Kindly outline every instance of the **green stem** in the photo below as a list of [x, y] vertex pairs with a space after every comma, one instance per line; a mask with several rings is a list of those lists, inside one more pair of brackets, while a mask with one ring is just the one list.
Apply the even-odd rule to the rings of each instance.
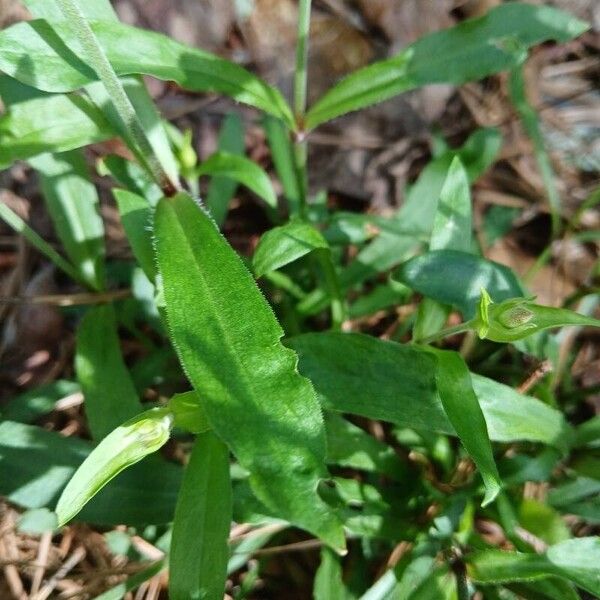
[[331, 306], [332, 329], [336, 331], [341, 331], [343, 322], [347, 319], [346, 308], [338, 276], [335, 269], [330, 250], [318, 250], [316, 253], [318, 257], [325, 279], [330, 298]]
[[300, 203], [299, 210], [301, 218], [305, 218], [308, 192], [307, 159], [307, 143], [304, 130], [304, 122], [307, 100], [307, 70], [310, 20], [311, 0], [299, 0], [298, 33], [296, 53], [296, 61], [294, 81], [294, 111], [298, 129], [294, 143], [294, 159], [300, 194]]
[[456, 563], [453, 568], [456, 580], [457, 588], [457, 596], [458, 600], [470, 600], [470, 596], [466, 574], [466, 569], [464, 564], [461, 560]]
[[471, 322], [469, 321], [454, 326], [443, 329], [436, 333], [421, 339], [414, 340], [413, 343], [424, 344], [428, 344], [446, 337], [471, 330]]
[[177, 191], [178, 185], [170, 179], [159, 160], [147, 137], [142, 124], [120, 80], [105, 54], [88, 22], [75, 0], [56, 0], [66, 19], [72, 24], [90, 65], [104, 85], [122, 122], [124, 127], [134, 144], [133, 150], [142, 164], [159, 185], [166, 196], [173, 196]]

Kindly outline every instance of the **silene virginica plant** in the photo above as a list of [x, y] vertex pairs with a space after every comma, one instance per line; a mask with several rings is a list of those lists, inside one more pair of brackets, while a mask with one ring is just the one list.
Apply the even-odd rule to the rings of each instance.
[[[494, 162], [502, 141], [497, 129], [476, 129], [461, 148], [443, 148], [407, 193], [403, 205], [389, 218], [332, 211], [309, 196], [306, 148], [313, 129], [336, 118], [432, 83], [461, 84], [508, 71], [515, 109], [544, 159], [538, 121], [523, 92], [523, 66], [531, 47], [546, 42], [566, 42], [585, 32], [589, 25], [553, 7], [517, 2], [501, 3], [486, 14], [421, 38], [398, 54], [353, 72], [307, 109], [307, 63], [311, 2], [299, 0], [297, 52], [292, 106], [273, 86], [236, 64], [156, 33], [120, 24], [108, 0], [22, 0], [34, 18], [0, 31], [0, 166], [26, 160], [34, 170], [63, 250], [58, 252], [7, 206], [0, 203], [1, 218], [96, 300], [79, 311], [74, 364], [76, 381], [61, 381], [6, 405], [0, 425], [0, 492], [17, 507], [54, 510], [57, 529], [76, 519], [104, 528], [123, 524], [156, 540], [167, 556], [102, 597], [119, 597], [168, 567], [170, 599], [223, 598], [227, 579], [245, 566], [254, 553], [298, 527], [322, 549], [313, 587], [316, 599], [559, 598], [600, 597], [600, 538], [574, 535], [561, 516], [574, 513], [594, 526], [600, 521], [599, 417], [575, 426], [568, 423], [549, 383], [533, 396], [514, 388], [509, 377], [487, 377], [504, 358], [531, 355], [562, 368], [554, 328], [600, 326], [592, 316], [598, 294], [585, 296], [578, 312], [538, 304], [513, 271], [482, 256], [474, 237], [470, 185]], [[174, 82], [186, 91], [220, 93], [259, 111], [283, 192], [278, 199], [269, 175], [244, 155], [242, 120], [234, 113], [223, 121], [218, 152], [199, 164], [191, 137], [161, 119], [146, 90], [142, 75]], [[112, 181], [114, 198], [135, 260], [129, 279], [134, 299], [122, 300], [105, 257], [98, 196], [82, 147], [118, 137], [129, 148], [131, 159], [106, 154], [94, 168]], [[237, 184], [257, 195], [272, 226], [261, 238], [251, 260], [239, 257], [220, 231]], [[81, 390], [91, 442], [63, 436], [30, 423], [53, 410], [55, 400]], [[351, 319], [415, 300], [422, 299], [392, 341], [350, 331]], [[147, 356], [128, 368], [121, 354], [118, 327], [136, 330], [136, 318], [152, 330]], [[492, 520], [503, 533], [503, 548], [493, 545], [476, 523]], [[548, 188], [554, 236], [561, 234], [561, 202]], [[249, 569], [235, 598], [250, 596], [261, 562]], [[186, 466], [157, 452], [171, 439], [178, 443]], [[545, 482], [547, 494], [534, 500], [522, 494], [527, 481]], [[232, 523], [250, 523], [255, 535], [231, 537]], [[158, 403], [142, 404], [139, 393], [152, 386]], [[199, 198], [199, 178], [210, 178], [206, 196]], [[371, 422], [382, 422], [381, 436], [368, 433]], [[455, 334], [464, 333], [462, 352], [454, 346]], [[450, 314], [462, 316], [460, 324], [446, 327]]]

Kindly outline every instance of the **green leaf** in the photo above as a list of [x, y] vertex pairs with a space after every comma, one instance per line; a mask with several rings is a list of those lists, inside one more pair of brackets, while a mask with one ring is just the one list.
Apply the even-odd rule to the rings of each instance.
[[[186, 90], [222, 93], [240, 102], [254, 106], [285, 121], [293, 129], [294, 121], [289, 107], [279, 92], [240, 66], [206, 52], [188, 47], [162, 35], [110, 21], [97, 21], [89, 23], [118, 75], [145, 74], [167, 81], [173, 80]], [[73, 91], [97, 80], [96, 74], [79, 57], [84, 54], [77, 40], [72, 38], [69, 27], [62, 23], [49, 24], [43, 19], [18, 23], [0, 32], [0, 70], [29, 85], [48, 92], [66, 92]], [[69, 48], [64, 44], [63, 39], [69, 39]], [[127, 38], [127, 44], [120, 43]]]
[[95, 187], [90, 181], [90, 175], [83, 155], [79, 150], [55, 155], [44, 154], [29, 161], [39, 174], [41, 187], [47, 207], [55, 228], [68, 257], [78, 269], [82, 277], [92, 289], [101, 290], [105, 287], [104, 266], [104, 227], [99, 212], [99, 199]]
[[285, 198], [289, 202], [291, 215], [297, 215], [299, 212], [301, 194], [294, 161], [293, 150], [289, 132], [280, 120], [266, 114], [262, 122], [266, 134], [276, 172], [283, 187]]
[[232, 494], [229, 470], [229, 454], [227, 446], [211, 431], [198, 436], [185, 472], [176, 507], [170, 554], [169, 597], [175, 600], [187, 600], [191, 598], [205, 598], [209, 600], [220, 600], [224, 594], [227, 564], [229, 557], [228, 539], [232, 518]]
[[513, 342], [524, 338], [546, 329], [571, 325], [600, 327], [600, 320], [595, 319], [566, 309], [545, 306], [536, 304], [527, 298], [512, 298], [497, 304], [492, 301], [487, 291], [483, 289], [481, 293], [481, 297], [478, 315], [470, 323], [472, 328], [478, 331], [480, 337], [499, 342]]
[[57, 402], [66, 397], [78, 393], [81, 388], [76, 382], [65, 380], [58, 380], [51, 383], [20, 394], [10, 400], [2, 409], [1, 413], [2, 419], [25, 423], [29, 423], [34, 421], [38, 418], [53, 411]]
[[537, 500], [530, 498], [524, 498], [519, 506], [518, 515], [519, 522], [524, 529], [536, 536], [548, 544], [555, 544], [566, 540], [572, 537], [568, 527], [559, 513], [551, 507]]
[[152, 210], [149, 202], [143, 197], [127, 190], [113, 189], [113, 194], [117, 203], [122, 224], [135, 257], [150, 281], [154, 281], [156, 276], [156, 269], [152, 239]]
[[348, 596], [345, 586], [342, 579], [342, 571], [340, 557], [330, 549], [325, 547], [321, 551], [321, 561], [314, 580], [313, 595], [313, 600], [345, 600]]
[[155, 408], [138, 415], [115, 429], [100, 442], [77, 470], [61, 494], [55, 510], [58, 518], [58, 525], [62, 526], [78, 514], [86, 503], [103, 487], [123, 470], [139, 461], [146, 456], [158, 450], [168, 441], [172, 424], [172, 416], [164, 409]]
[[161, 189], [151, 178], [147, 172], [137, 163], [131, 161], [116, 155], [109, 155], [98, 161], [97, 168], [99, 175], [111, 175], [119, 185], [123, 186], [128, 191], [132, 192], [145, 199], [153, 208], [163, 196]]
[[246, 157], [221, 151], [211, 156], [199, 166], [196, 172], [198, 176], [206, 175], [227, 177], [244, 185], [265, 201], [268, 206], [274, 209], [277, 207], [277, 199], [270, 180], [266, 172], [255, 163]]
[[215, 431], [230, 447], [243, 467], [250, 472], [250, 482], [255, 495], [278, 515], [312, 532], [337, 549], [343, 548], [344, 542], [340, 524], [329, 508], [319, 497], [316, 490], [319, 479], [326, 477], [324, 425], [311, 384], [297, 373], [295, 354], [282, 346], [280, 340], [283, 332], [249, 272], [209, 218], [187, 194], [179, 194], [173, 198], [161, 200], [156, 213], [155, 229], [158, 264], [163, 280], [166, 309], [173, 341], [189, 379], [201, 398], [209, 420]]
[[25, 160], [46, 152], [61, 152], [71, 150], [115, 136], [115, 131], [100, 111], [85, 98], [76, 94], [47, 94], [23, 85], [7, 76], [0, 76], [0, 95], [8, 109], [0, 118], [0, 136], [2, 140], [0, 147], [0, 169], [5, 168], [17, 160]]
[[[285, 342], [299, 353], [299, 367], [302, 374], [310, 378], [325, 409], [349, 413], [386, 421], [405, 427], [456, 435], [443, 409], [435, 381], [436, 361], [434, 356], [418, 347], [399, 344], [360, 334], [311, 333], [295, 337]], [[511, 388], [479, 375], [471, 374], [472, 384], [485, 418], [490, 439], [504, 442], [527, 440], [544, 443], [562, 448], [568, 440], [569, 429], [560, 413], [534, 398], [520, 394]]]
[[[234, 179], [221, 175], [217, 175], [213, 177], [208, 189], [205, 201], [208, 209], [217, 224], [221, 226], [225, 219], [230, 201], [236, 192], [238, 181]], [[230, 113], [224, 120], [219, 133], [218, 147], [219, 151], [235, 155], [244, 155], [245, 149], [244, 131], [242, 119], [238, 113]]]
[[600, 538], [593, 537], [568, 540], [552, 546], [543, 554], [529, 554], [491, 550], [482, 551], [467, 557], [468, 573], [474, 579], [482, 583], [497, 583], [535, 579], [554, 575], [569, 580], [594, 595], [600, 595], [600, 577], [597, 566], [600, 562]]
[[253, 256], [253, 265], [256, 276], [260, 277], [266, 273], [280, 268], [316, 250], [322, 249], [329, 250], [329, 245], [318, 230], [311, 224], [299, 221], [291, 221], [284, 225], [273, 228], [262, 236]]
[[[23, 0], [23, 2], [34, 17], [46, 19], [50, 21], [62, 21], [64, 16], [55, 0]], [[111, 5], [109, 0], [94, 0], [94, 2], [87, 2], [83, 0], [77, 2], [87, 19], [92, 20], [112, 20], [116, 19], [116, 14]]]
[[459, 85], [466, 82], [481, 79], [489, 75], [511, 68], [522, 62], [529, 47], [548, 40], [566, 41], [583, 33], [590, 26], [567, 13], [545, 6], [534, 6], [523, 3], [512, 2], [493, 9], [480, 18], [469, 20], [449, 29], [433, 33], [423, 37], [392, 58], [374, 63], [351, 74], [331, 89], [309, 110], [306, 121], [306, 129], [312, 129], [322, 123], [349, 112], [383, 101], [399, 94], [425, 85], [442, 83]]
[[[26, 508], [54, 507], [60, 493], [77, 468], [92, 451], [91, 443], [75, 437], [68, 437], [36, 427], [4, 420], [0, 425], [0, 495], [19, 506]], [[128, 469], [108, 484], [83, 510], [80, 515], [81, 520], [97, 525], [112, 526], [123, 524], [142, 526], [149, 524], [166, 524], [172, 520], [182, 471], [179, 466], [152, 456]]]
[[467, 451], [477, 465], [483, 479], [486, 491], [482, 505], [485, 506], [493, 501], [501, 489], [502, 485], [495, 463], [484, 416], [473, 388], [469, 371], [462, 357], [456, 352], [439, 350], [431, 348], [429, 350], [437, 358], [436, 380], [438, 390], [446, 415]]
[[163, 571], [166, 567], [166, 560], [160, 560], [149, 567], [133, 575], [122, 582], [96, 597], [93, 600], [121, 600], [127, 596], [127, 593], [133, 591], [142, 584]]
[[80, 324], [77, 336], [75, 363], [75, 369], [84, 394], [84, 404], [88, 425], [95, 440], [100, 440], [121, 423], [140, 413], [143, 409], [138, 399], [136, 390], [122, 358], [114, 309], [112, 305], [105, 305], [90, 309]]
[[397, 279], [414, 290], [441, 303], [453, 305], [467, 318], [471, 318], [476, 312], [482, 288], [489, 290], [491, 295], [499, 301], [523, 295], [523, 289], [513, 272], [507, 267], [498, 263], [484, 259], [469, 253], [452, 250], [435, 250], [410, 259], [399, 267], [395, 273]]
[[31, 245], [61, 270], [76, 281], [82, 281], [78, 271], [71, 263], [64, 258], [47, 242], [36, 232], [16, 213], [4, 202], [0, 202], [0, 218], [10, 227], [15, 231], [23, 236]]

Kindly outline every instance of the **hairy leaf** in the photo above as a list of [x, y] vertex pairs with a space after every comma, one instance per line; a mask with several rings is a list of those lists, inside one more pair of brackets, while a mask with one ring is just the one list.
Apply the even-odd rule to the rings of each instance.
[[319, 479], [326, 477], [324, 428], [319, 406], [310, 383], [297, 373], [295, 354], [282, 346], [280, 340], [283, 332], [249, 272], [206, 214], [187, 194], [179, 194], [173, 198], [161, 200], [156, 213], [155, 229], [158, 264], [163, 280], [167, 314], [173, 340], [188, 377], [202, 400], [209, 420], [215, 431], [230, 447], [243, 467], [249, 471], [253, 491], [266, 506], [291, 522], [307, 529], [338, 549], [345, 546], [340, 524], [329, 508], [319, 497], [316, 490]]

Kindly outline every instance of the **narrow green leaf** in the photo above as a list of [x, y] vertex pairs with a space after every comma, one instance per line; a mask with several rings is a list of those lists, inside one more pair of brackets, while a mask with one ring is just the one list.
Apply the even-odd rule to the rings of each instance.
[[292, 142], [291, 144], [290, 133], [282, 121], [266, 114], [263, 120], [263, 125], [271, 152], [272, 159], [278, 176], [283, 188], [285, 197], [290, 205], [290, 213], [292, 216], [299, 214], [300, 200], [301, 195], [294, 160]]
[[[299, 367], [302, 374], [310, 378], [325, 409], [383, 420], [405, 427], [455, 435], [455, 431], [445, 413], [437, 389], [435, 375], [437, 366], [435, 357], [419, 347], [399, 344], [359, 334], [321, 333], [309, 333], [285, 341], [300, 355]], [[472, 383], [487, 424], [490, 440], [506, 442], [521, 440], [529, 440], [563, 448], [571, 435], [562, 414], [534, 398], [520, 394], [510, 387], [471, 373]]]
[[131, 418], [143, 410], [133, 383], [122, 358], [114, 309], [112, 305], [105, 305], [90, 309], [80, 324], [77, 336], [75, 363], [75, 369], [84, 394], [84, 404], [88, 425], [95, 440], [100, 440], [121, 423]]
[[[238, 181], [221, 175], [216, 175], [212, 179], [208, 189], [205, 201], [208, 209], [217, 224], [221, 226], [225, 219], [230, 201], [233, 197], [237, 189]], [[218, 147], [219, 151], [242, 156], [245, 151], [244, 129], [242, 120], [239, 114], [235, 113], [230, 113], [224, 120], [219, 133]]]
[[500, 491], [502, 486], [494, 459], [485, 418], [473, 388], [469, 371], [462, 357], [456, 352], [433, 349], [429, 349], [437, 359], [436, 380], [439, 394], [445, 413], [467, 451], [477, 465], [485, 485], [486, 492], [482, 505], [484, 506], [492, 502]]
[[76, 268], [64, 258], [47, 242], [36, 232], [18, 215], [5, 203], [0, 202], [0, 218], [15, 231], [20, 234], [37, 250], [53, 263], [54, 265], [76, 281], [83, 282]]
[[246, 157], [221, 151], [211, 156], [199, 166], [196, 172], [198, 176], [206, 175], [215, 176], [223, 176], [238, 182], [244, 185], [265, 201], [268, 206], [274, 209], [277, 207], [277, 199], [270, 180], [266, 172], [255, 163]]
[[509, 80], [509, 88], [511, 99], [520, 117], [524, 128], [532, 143], [536, 160], [546, 191], [552, 219], [552, 228], [555, 235], [560, 231], [561, 205], [560, 195], [556, 184], [554, 171], [544, 141], [537, 112], [529, 102], [527, 98], [523, 65], [518, 65], [512, 71]]
[[174, 426], [196, 434], [203, 433], [211, 429], [210, 424], [202, 403], [196, 392], [191, 391], [174, 395], [170, 400], [168, 404], [168, 409], [172, 413], [174, 420]]
[[159, 187], [139, 164], [116, 155], [108, 155], [100, 160], [97, 164], [97, 170], [100, 175], [110, 175], [122, 186], [127, 190], [136, 194], [145, 199], [154, 207], [163, 196], [162, 192]]
[[[236, 64], [200, 50], [187, 47], [160, 34], [109, 21], [97, 21], [89, 23], [118, 75], [145, 74], [164, 80], [172, 80], [189, 91], [218, 92], [255, 107], [284, 120], [289, 127], [295, 126], [291, 110], [279, 92], [251, 73]], [[61, 22], [50, 26], [44, 19], [18, 23], [0, 32], [0, 69], [24, 83], [48, 92], [66, 92], [78, 89], [97, 80], [96, 74], [78, 58], [84, 55], [77, 41], [72, 39], [70, 28]], [[70, 48], [65, 45], [62, 39], [68, 39]], [[127, 38], [127, 44], [120, 43]]]
[[565, 541], [552, 546], [543, 554], [529, 554], [491, 550], [482, 551], [467, 557], [469, 575], [477, 581], [484, 583], [497, 583], [535, 579], [554, 575], [569, 580], [594, 595], [600, 595], [600, 575], [597, 568], [600, 563], [600, 537], [587, 537]]
[[283, 333], [272, 312], [243, 263], [220, 234], [211, 220], [187, 194], [160, 201], [156, 214], [155, 229], [158, 264], [163, 280], [167, 314], [174, 343], [190, 381], [202, 399], [208, 418], [216, 433], [229, 445], [243, 467], [249, 471], [252, 490], [266, 506], [291, 522], [307, 529], [338, 549], [344, 548], [343, 534], [338, 520], [316, 492], [319, 479], [326, 477], [324, 425], [311, 384], [297, 373], [295, 354], [281, 346], [280, 339]]
[[156, 269], [152, 239], [152, 210], [149, 202], [143, 197], [127, 190], [113, 189], [113, 194], [117, 203], [122, 224], [135, 257], [150, 281], [154, 281], [156, 274]]
[[[67, 437], [41, 428], [4, 420], [0, 425], [0, 495], [17, 505], [29, 509], [55, 506], [60, 493], [76, 470], [92, 451], [91, 443], [76, 437]], [[112, 526], [123, 524], [134, 526], [169, 523], [172, 519], [181, 478], [182, 469], [177, 465], [165, 461], [156, 456], [152, 456], [133, 466], [114, 479], [89, 502], [80, 514], [81, 520], [97, 525]]]
[[79, 150], [54, 155], [44, 154], [29, 161], [39, 174], [41, 187], [51, 217], [58, 235], [70, 260], [78, 269], [82, 277], [94, 290], [101, 290], [105, 287], [104, 266], [104, 227], [99, 212], [99, 199], [95, 187], [90, 181], [90, 175], [83, 155]]
[[0, 169], [5, 168], [17, 160], [26, 160], [46, 152], [64, 152], [116, 136], [115, 131], [102, 113], [87, 99], [77, 94], [47, 94], [26, 86], [6, 76], [0, 76], [0, 95], [8, 109], [0, 118], [0, 136], [2, 140], [0, 147]]
[[330, 549], [325, 547], [321, 551], [321, 561], [314, 580], [313, 595], [313, 600], [345, 600], [348, 596], [345, 586], [342, 579], [342, 571], [340, 557]]
[[344, 114], [382, 101], [409, 90], [430, 84], [443, 83], [459, 85], [511, 68], [522, 62], [529, 47], [548, 40], [566, 41], [583, 33], [590, 26], [565, 12], [546, 6], [535, 6], [523, 3], [511, 2], [494, 8], [482, 17], [469, 20], [449, 29], [426, 35], [394, 57], [370, 65], [351, 74], [331, 89], [308, 112], [306, 126], [311, 129], [322, 123]]
[[122, 424], [104, 438], [79, 467], [61, 494], [55, 510], [58, 518], [58, 525], [62, 526], [78, 514], [86, 503], [103, 487], [123, 470], [139, 461], [146, 456], [156, 451], [168, 441], [172, 424], [172, 417], [168, 411], [156, 408], [145, 412]]
[[315, 227], [308, 223], [297, 221], [291, 221], [284, 225], [273, 228], [262, 236], [253, 256], [253, 265], [256, 276], [260, 277], [266, 273], [280, 268], [315, 250], [322, 249], [329, 250], [329, 245], [321, 234]]
[[468, 253], [451, 250], [435, 250], [410, 259], [399, 267], [395, 273], [397, 279], [414, 290], [441, 303], [452, 305], [462, 312], [466, 319], [475, 316], [483, 288], [487, 289], [493, 297], [499, 301], [523, 295], [523, 289], [513, 272], [506, 266]]
[[169, 597], [175, 600], [187, 600], [191, 598], [204, 598], [208, 600], [221, 600], [224, 594], [227, 564], [229, 557], [228, 539], [232, 518], [232, 493], [229, 469], [229, 454], [227, 446], [211, 431], [198, 436], [184, 475], [175, 513], [170, 555]]

